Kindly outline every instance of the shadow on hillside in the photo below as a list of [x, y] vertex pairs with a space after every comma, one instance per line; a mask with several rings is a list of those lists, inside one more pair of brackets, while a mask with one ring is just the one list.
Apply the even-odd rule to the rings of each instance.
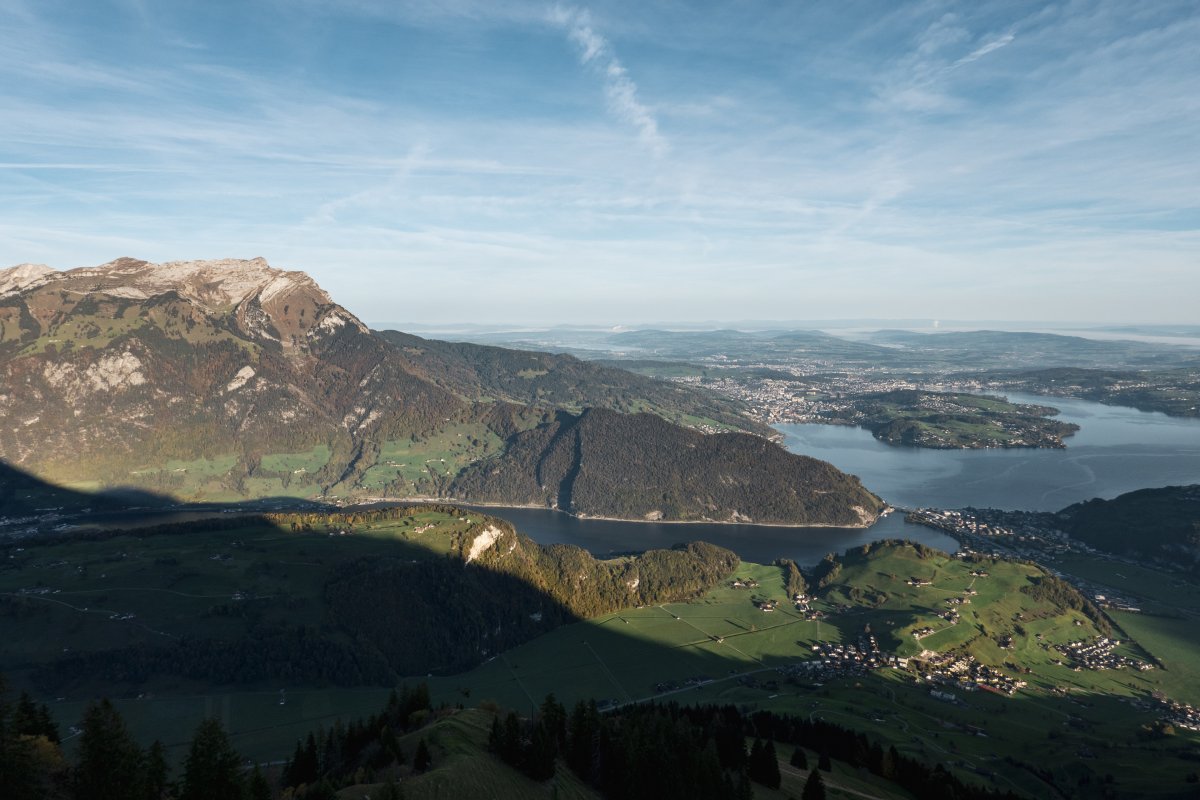
[[[1104, 695], [999, 697], [985, 692], [962, 693], [951, 703], [931, 697], [928, 686], [878, 675], [834, 679], [820, 685], [790, 683], [776, 668], [812, 655], [797, 647], [794, 658], [759, 653], [751, 647], [757, 627], [716, 608], [708, 619], [649, 604], [640, 616], [606, 613], [592, 623], [564, 629], [582, 618], [548, 590], [554, 570], [519, 576], [444, 557], [403, 539], [324, 535], [320, 529], [302, 540], [305, 561], [321, 570], [305, 577], [319, 601], [317, 615], [304, 617], [289, 597], [246, 613], [243, 626], [222, 636], [187, 635], [170, 639], [96, 617], [115, 632], [89, 652], [60, 653], [79, 620], [52, 604], [7, 600], [3, 636], [63, 630], [52, 657], [35, 664], [4, 663], [44, 698], [139, 694], [163, 676], [246, 708], [225, 721], [236, 735], [271, 744], [274, 757], [283, 757], [299, 733], [344, 715], [335, 702], [339, 688], [388, 687], [413, 676], [431, 676], [439, 699], [471, 705], [488, 698], [524, 710], [553, 692], [568, 703], [586, 696], [615, 705], [642, 700], [731, 703], [748, 710], [776, 707], [860, 730], [923, 760], [957, 765], [999, 788], [1012, 788], [1008, 776], [1047, 795], [1100, 796], [1104, 790], [1139, 785], [1140, 772], [1107, 777], [1116, 759], [1128, 764], [1131, 754], [1154, 769], [1176, 772], [1179, 785], [1190, 770], [1186, 743], [1143, 728], [1157, 718]], [[129, 509], [122, 502], [57, 487], [0, 464], [0, 497], [37, 496], [117, 515]], [[257, 503], [234, 506], [248, 514], [120, 532], [147, 539], [227, 530], [241, 542], [250, 541], [245, 529], [262, 524], [279, 531], [279, 521], [250, 515], [264, 509]], [[151, 701], [129, 700], [126, 709], [171, 707], [179, 741], [209, 711], [202, 698], [164, 697]], [[327, 712], [272, 721], [284, 712], [274, 699], [279, 687], [329, 695]], [[116, 530], [60, 534], [44, 541], [49, 548], [118, 536]], [[849, 617], [827, 623], [844, 642], [862, 633], [862, 619]], [[227, 564], [248, 570], [288, 560], [274, 551]], [[162, 561], [160, 572], [195, 576], [194, 564]], [[540, 548], [532, 563], [577, 551], [577, 547]], [[274, 576], [299, 586], [298, 573], [289, 569]], [[213, 600], [199, 614], [210, 615], [229, 602]], [[149, 728], [162, 737], [162, 711]], [[781, 628], [789, 642], [805, 637]], [[197, 508], [171, 505], [170, 513]], [[293, 516], [302, 527], [304, 512]]]
[[291, 497], [270, 497], [226, 503], [191, 503], [182, 501], [170, 495], [153, 492], [137, 487], [113, 487], [94, 492], [83, 491], [51, 483], [0, 460], [0, 517], [19, 518], [52, 514], [56, 515], [55, 525], [65, 518], [85, 514], [91, 515], [99, 522], [104, 515], [142, 512], [149, 514], [204, 512], [226, 509], [250, 512], [280, 509], [296, 509], [317, 510], [334, 508], [323, 504]]

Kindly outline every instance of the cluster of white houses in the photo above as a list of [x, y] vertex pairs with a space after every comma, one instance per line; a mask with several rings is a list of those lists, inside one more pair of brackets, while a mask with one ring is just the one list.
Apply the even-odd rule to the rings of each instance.
[[[1077, 641], [1053, 646], [1056, 650], [1069, 658], [1071, 662], [1070, 666], [1076, 671], [1091, 670], [1119, 669], [1128, 667], [1142, 671], [1152, 670], [1154, 666], [1147, 662], [1135, 660], [1116, 653], [1116, 649], [1120, 644], [1120, 640], [1113, 640], [1102, 636], [1094, 639]], [[1064, 664], [1060, 659], [1059, 664]]]
[[877, 640], [873, 635], [864, 635], [856, 643], [820, 642], [811, 645], [815, 658], [794, 663], [783, 669], [784, 674], [795, 677], [804, 677], [810, 679], [823, 679], [853, 675], [864, 675], [868, 671], [884, 667], [907, 668], [908, 660], [880, 650]]
[[950, 686], [966, 691], [982, 690], [1009, 696], [1014, 695], [1018, 690], [1027, 686], [1027, 682], [1011, 676], [996, 668], [977, 661], [973, 656], [966, 654], [936, 654], [927, 652], [918, 659], [914, 659], [920, 674], [927, 682]]
[[1178, 728], [1193, 731], [1200, 731], [1200, 708], [1184, 703], [1164, 699], [1160, 701], [1162, 708], [1165, 712], [1164, 721]]

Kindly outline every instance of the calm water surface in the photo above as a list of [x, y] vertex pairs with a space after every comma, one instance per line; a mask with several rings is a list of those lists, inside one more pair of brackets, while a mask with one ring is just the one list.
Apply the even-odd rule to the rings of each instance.
[[957, 550], [958, 544], [953, 538], [926, 527], [905, 523], [901, 515], [890, 515], [867, 529], [821, 528], [709, 524], [702, 523], [670, 524], [578, 519], [562, 513], [545, 509], [488, 507], [479, 510], [512, 522], [517, 529], [542, 544], [560, 543], [577, 545], [600, 557], [622, 553], [669, 547], [687, 541], [706, 541], [732, 550], [745, 560], [761, 563], [770, 563], [781, 557], [791, 558], [801, 565], [814, 565], [828, 552], [840, 552], [881, 539], [898, 538], [916, 541], [950, 552]]
[[806, 425], [780, 425], [788, 450], [825, 460], [861, 478], [864, 485], [894, 505], [905, 507], [927, 506], [953, 508], [968, 506], [1051, 511], [1094, 497], [1108, 498], [1140, 488], [1200, 483], [1200, 421], [1079, 400], [1008, 393], [1010, 401], [1051, 405], [1061, 410], [1060, 419], [1081, 425], [1081, 431], [1066, 439], [1067, 449], [934, 450], [892, 446], [875, 439], [867, 430], [844, 426]]

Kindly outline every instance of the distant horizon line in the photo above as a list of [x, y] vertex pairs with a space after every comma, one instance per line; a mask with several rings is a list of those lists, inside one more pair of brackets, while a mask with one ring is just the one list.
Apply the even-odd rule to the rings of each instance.
[[629, 331], [658, 329], [707, 331], [726, 330], [775, 330], [809, 328], [902, 328], [908, 330], [928, 330], [932, 332], [963, 329], [986, 330], [993, 326], [1003, 327], [1008, 332], [1039, 332], [1035, 329], [1086, 330], [1099, 332], [1154, 331], [1167, 336], [1169, 331], [1188, 331], [1183, 336], [1200, 335], [1200, 322], [1104, 322], [1092, 320], [1049, 321], [1045, 320], [970, 320], [915, 318], [800, 318], [791, 320], [738, 319], [734, 320], [666, 320], [639, 322], [552, 322], [536, 323], [500, 322], [488, 323], [456, 321], [434, 323], [413, 321], [365, 321], [370, 328], [378, 330], [422, 329], [427, 330], [535, 331], [569, 330], [592, 331]]

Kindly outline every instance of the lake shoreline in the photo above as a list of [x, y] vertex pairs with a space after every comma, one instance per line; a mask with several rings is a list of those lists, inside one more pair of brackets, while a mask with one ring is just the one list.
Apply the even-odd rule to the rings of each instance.
[[[866, 530], [892, 512], [881, 513], [868, 524], [802, 523], [780, 523], [749, 521], [736, 521], [701, 519], [693, 520], [672, 520], [627, 518], [578, 514], [553, 507], [533, 504], [490, 503], [453, 498], [414, 498], [410, 502], [431, 502], [485, 509], [522, 509], [553, 512], [575, 520], [629, 523], [655, 525], [715, 525], [803, 529], [818, 528]], [[380, 503], [402, 504], [410, 500], [387, 500]]]

